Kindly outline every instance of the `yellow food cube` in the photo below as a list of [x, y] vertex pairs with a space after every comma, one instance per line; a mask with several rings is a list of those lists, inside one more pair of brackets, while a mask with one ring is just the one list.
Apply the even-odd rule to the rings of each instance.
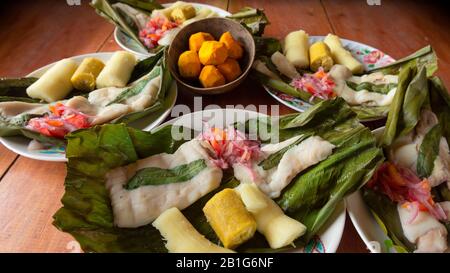
[[200, 61], [203, 65], [218, 65], [224, 63], [226, 59], [228, 56], [228, 51], [224, 43], [219, 42], [215, 41], [205, 41], [202, 45], [199, 51], [199, 55]]
[[213, 41], [215, 40], [213, 36], [211, 34], [204, 32], [199, 32], [190, 36], [189, 41], [189, 48], [190, 50], [198, 52], [205, 41]]
[[234, 59], [228, 57], [224, 63], [217, 66], [217, 68], [226, 79], [227, 83], [233, 81], [238, 78], [241, 74], [242, 72], [238, 62]]
[[201, 68], [201, 64], [198, 56], [196, 52], [194, 51], [185, 51], [179, 56], [178, 63], [179, 72], [182, 77], [187, 78], [197, 78], [200, 74]]
[[310, 66], [311, 70], [316, 71], [321, 67], [326, 71], [330, 70], [334, 63], [332, 57], [331, 52], [328, 46], [323, 42], [319, 41], [311, 45], [310, 49], [309, 50], [310, 62]]
[[174, 9], [171, 13], [171, 18], [173, 21], [177, 21], [181, 23], [185, 22], [187, 20], [192, 18], [196, 16], [196, 12], [195, 8], [191, 5], [186, 5]]
[[203, 211], [209, 223], [223, 244], [227, 248], [232, 249], [243, 243], [252, 237], [256, 230], [256, 222], [252, 215], [248, 212], [238, 194], [232, 189], [225, 189], [214, 195], [206, 204], [203, 209]]
[[85, 58], [82, 62], [78, 67], [74, 74], [71, 78], [71, 82], [74, 87], [79, 90], [88, 92], [94, 90], [96, 85], [96, 79], [105, 65], [102, 61], [96, 58]]
[[243, 56], [243, 49], [239, 42], [235, 40], [232, 36], [230, 32], [226, 32], [221, 35], [219, 42], [220, 42], [224, 43], [227, 48], [228, 52], [228, 55], [230, 58], [239, 59]]
[[207, 88], [220, 86], [225, 84], [225, 78], [215, 66], [211, 65], [207, 65], [202, 68], [199, 78], [199, 79], [203, 87]]

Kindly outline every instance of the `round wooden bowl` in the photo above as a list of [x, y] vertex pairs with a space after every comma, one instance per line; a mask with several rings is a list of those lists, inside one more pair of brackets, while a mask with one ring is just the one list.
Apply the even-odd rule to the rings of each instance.
[[[192, 23], [182, 28], [174, 38], [169, 48], [168, 65], [173, 76], [181, 86], [191, 92], [204, 95], [222, 94], [232, 90], [242, 83], [250, 71], [252, 65], [255, 57], [255, 45], [254, 40], [250, 32], [242, 25], [230, 19], [222, 18], [207, 18]], [[206, 32], [211, 34], [218, 41], [221, 35], [228, 31], [232, 34], [233, 38], [240, 42], [244, 49], [244, 55], [239, 61], [242, 73], [238, 78], [233, 81], [221, 86], [209, 88], [205, 88], [200, 85], [199, 81], [191, 81], [181, 77], [178, 70], [178, 59], [181, 53], [189, 49], [189, 37], [193, 34], [199, 32]]]

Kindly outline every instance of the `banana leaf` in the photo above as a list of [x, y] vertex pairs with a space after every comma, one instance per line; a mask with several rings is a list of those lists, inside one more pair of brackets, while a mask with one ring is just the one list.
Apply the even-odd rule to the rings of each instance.
[[263, 10], [261, 9], [257, 9], [249, 7], [244, 7], [238, 12], [227, 17], [240, 23], [248, 29], [252, 35], [257, 36], [261, 36], [264, 32], [265, 27], [270, 23]]
[[280, 52], [282, 51], [282, 47], [280, 42], [278, 39], [269, 37], [265, 37], [253, 36], [255, 43], [255, 47], [256, 51], [255, 55], [258, 56], [264, 56], [269, 57], [273, 54], [278, 51]]
[[109, 21], [115, 25], [137, 43], [142, 49], [147, 50], [147, 48], [143, 45], [138, 36], [139, 31], [136, 25], [129, 23], [132, 21], [129, 19], [127, 19], [113, 7], [109, 0], [92, 0], [90, 4], [95, 10], [97, 14], [98, 14]]
[[430, 45], [428, 45], [412, 54], [396, 61], [385, 66], [370, 70], [368, 72], [375, 72], [380, 71], [386, 74], [399, 74], [402, 67], [406, 64], [410, 63], [418, 68], [425, 66], [426, 70], [427, 77], [430, 77], [438, 70], [437, 59], [434, 51]]
[[[150, 225], [137, 228], [118, 228], [113, 225], [113, 215], [108, 192], [105, 187], [104, 175], [111, 169], [132, 163], [139, 159], [164, 152], [173, 153], [186, 140], [172, 140], [171, 131], [182, 129], [170, 125], [153, 132], [146, 132], [127, 127], [123, 124], [107, 124], [92, 128], [78, 131], [68, 135], [67, 158], [67, 176], [65, 182], [65, 192], [62, 199], [63, 207], [56, 212], [53, 224], [62, 231], [70, 233], [80, 244], [83, 250], [89, 252], [166, 252], [162, 238], [158, 231]], [[289, 215], [306, 223], [309, 231], [307, 237], [294, 242], [296, 246], [301, 246], [324, 225], [339, 203], [343, 201], [343, 197], [358, 189], [365, 183], [377, 166], [383, 160], [381, 150], [375, 146], [375, 140], [370, 131], [358, 122], [355, 115], [342, 99], [336, 99], [317, 104], [308, 112], [283, 116], [278, 119], [267, 118], [250, 120], [243, 124], [236, 124], [237, 128], [249, 133], [253, 129], [252, 125], [262, 125], [266, 122], [270, 123], [267, 133], [270, 137], [279, 137], [279, 141], [300, 134], [314, 132], [338, 146], [331, 157], [299, 174], [277, 201]], [[214, 243], [220, 242], [202, 212], [203, 205], [217, 192], [225, 188], [233, 188], [239, 184], [230, 171], [225, 171], [220, 187], [182, 211], [197, 230]], [[270, 252], [277, 251], [270, 248], [262, 235], [257, 235], [236, 250], [245, 252], [254, 251]], [[329, 173], [331, 177], [324, 177], [323, 172]], [[262, 138], [263, 134], [257, 130], [256, 134]], [[279, 134], [274, 131], [279, 127]], [[191, 130], [191, 137], [196, 134]]]

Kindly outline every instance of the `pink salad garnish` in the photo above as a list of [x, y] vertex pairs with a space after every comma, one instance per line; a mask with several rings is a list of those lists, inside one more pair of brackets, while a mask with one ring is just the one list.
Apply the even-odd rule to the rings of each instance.
[[414, 210], [413, 216], [409, 222], [413, 222], [420, 211], [427, 211], [439, 220], [444, 220], [448, 218], [440, 205], [435, 203], [431, 194], [431, 187], [427, 179], [422, 180], [412, 171], [410, 169], [398, 166], [390, 162], [386, 162], [381, 165], [367, 185], [368, 187], [378, 191], [388, 196], [393, 201], [401, 204], [405, 207]]
[[65, 135], [76, 130], [84, 128], [89, 128], [90, 126], [89, 116], [75, 109], [66, 106], [61, 103], [57, 103], [48, 107], [52, 112], [42, 117], [38, 117], [30, 119], [27, 123], [26, 128], [40, 133], [47, 136], [59, 138], [64, 138]]
[[332, 98], [336, 96], [333, 90], [335, 84], [330, 75], [324, 71], [321, 66], [318, 71], [313, 74], [305, 74], [292, 80], [291, 85], [298, 89], [306, 91], [312, 95], [311, 100], [315, 97], [322, 99], [328, 99]]
[[250, 168], [252, 160], [259, 158], [260, 154], [260, 144], [258, 141], [250, 140], [241, 132], [231, 127], [226, 129], [212, 128], [207, 127], [197, 138], [208, 142], [212, 151], [213, 163], [220, 168], [227, 169], [236, 163], [240, 163]]
[[139, 37], [146, 47], [150, 49], [154, 48], [158, 46], [158, 42], [164, 35], [166, 31], [170, 30], [179, 26], [179, 23], [170, 21], [170, 20], [162, 16], [158, 16], [150, 19], [145, 27], [139, 31]]

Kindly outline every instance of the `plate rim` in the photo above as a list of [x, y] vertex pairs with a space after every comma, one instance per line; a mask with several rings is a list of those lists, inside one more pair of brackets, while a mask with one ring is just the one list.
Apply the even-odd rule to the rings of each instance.
[[[44, 153], [43, 154], [31, 153], [26, 153], [21, 150], [16, 149], [13, 144], [8, 138], [19, 138], [28, 139], [22, 136], [9, 136], [5, 137], [0, 137], [0, 143], [4, 145], [7, 149], [21, 156], [36, 160], [52, 162], [67, 162], [67, 160], [65, 152], [56, 154], [48, 155]], [[161, 114], [155, 121], [149, 124], [141, 130], [148, 131], [158, 126], [170, 115], [171, 111], [175, 105], [178, 97], [178, 89], [175, 80], [168, 91], [175, 92], [173, 101], [168, 109]], [[105, 57], [112, 56], [116, 51], [108, 51], [106, 52], [98, 52], [88, 53], [67, 57], [65, 57], [69, 59], [76, 58], [97, 57], [101, 56]], [[35, 70], [27, 74], [26, 77], [31, 77], [39, 74], [47, 70], [58, 62], [58, 61], [53, 62], [38, 68]], [[142, 58], [142, 56], [137, 56], [138, 58]]]
[[[327, 232], [330, 227], [334, 225], [338, 225], [336, 229], [338, 229], [337, 232], [333, 230], [333, 234], [328, 236], [333, 236], [331, 240], [329, 240], [330, 243], [331, 244], [325, 247], [325, 253], [335, 253], [339, 246], [342, 239], [343, 233], [345, 229], [347, 210], [347, 203], [346, 198], [339, 203], [337, 208], [341, 209], [341, 211], [335, 210], [327, 221], [327, 226], [322, 227], [322, 228], [317, 235], [320, 239], [323, 244], [323, 242], [320, 236]], [[252, 115], [255, 117], [267, 117], [268, 115], [254, 111], [244, 109], [224, 108], [218, 109], [212, 109], [195, 111], [178, 117], [175, 117], [153, 128], [150, 132], [154, 132], [159, 130], [169, 125], [173, 124], [181, 119], [189, 119], [193, 115], [199, 115], [206, 111], [208, 113], [221, 111], [226, 115], [227, 112], [236, 113], [237, 116], [240, 113], [246, 113], [250, 112], [249, 117], [250, 119]], [[302, 252], [303, 248], [296, 248], [289, 251], [289, 252], [298, 253]], [[333, 222], [329, 223], [328, 222], [331, 218], [335, 218]], [[321, 230], [325, 227], [328, 227], [324, 230]]]
[[[386, 252], [385, 250], [384, 241], [390, 239], [389, 236], [384, 233], [374, 217], [370, 212], [370, 208], [367, 205], [362, 198], [361, 193], [360, 189], [346, 198], [347, 206], [347, 211], [349, 215], [351, 221], [357, 232], [359, 236], [365, 244], [368, 250], [372, 253], [380, 253], [373, 246], [372, 242], [376, 242], [380, 244], [380, 248], [381, 252]], [[357, 216], [361, 210], [366, 211], [363, 218], [367, 218], [372, 221], [371, 225], [364, 225], [361, 223], [362, 219], [360, 216]], [[384, 132], [385, 126], [382, 126], [371, 131], [375, 136], [380, 135]], [[368, 233], [375, 233], [381, 238], [373, 238]], [[367, 229], [363, 226], [370, 226], [372, 231], [373, 232], [366, 232]], [[383, 240], [376, 240], [381, 239]]]

